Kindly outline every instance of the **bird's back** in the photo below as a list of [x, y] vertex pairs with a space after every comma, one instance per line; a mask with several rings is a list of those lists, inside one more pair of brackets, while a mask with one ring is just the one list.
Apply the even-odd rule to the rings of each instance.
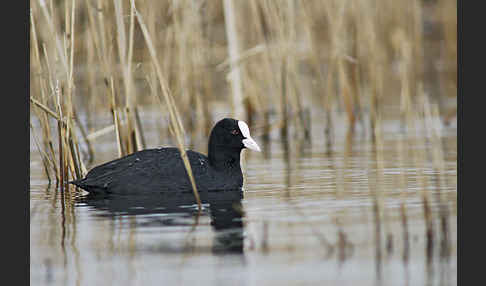
[[[180, 152], [178, 148], [159, 148], [139, 151], [124, 157], [103, 164], [92, 169], [85, 178], [72, 183], [82, 188], [91, 193], [141, 194], [147, 195], [152, 194], [172, 192], [176, 193], [181, 192], [192, 192], [192, 187], [181, 157]], [[205, 191], [216, 189], [230, 189], [241, 188], [242, 183], [242, 179], [237, 178], [230, 178], [212, 169], [206, 156], [200, 153], [188, 150], [186, 151], [196, 183], [198, 190]]]

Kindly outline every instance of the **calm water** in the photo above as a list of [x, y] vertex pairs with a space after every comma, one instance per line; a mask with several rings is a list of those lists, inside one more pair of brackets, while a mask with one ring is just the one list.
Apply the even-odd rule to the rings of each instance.
[[[429, 140], [422, 140], [426, 132], [422, 131], [417, 137], [406, 137], [399, 120], [391, 119], [383, 122], [383, 148], [373, 146], [368, 132], [363, 133], [359, 126], [353, 137], [346, 136], [344, 118], [337, 117], [332, 144], [326, 144], [319, 117], [314, 122], [312, 143], [291, 140], [286, 144], [281, 143], [276, 130], [263, 153], [245, 152], [245, 190], [242, 196], [234, 192], [215, 194], [199, 216], [191, 196], [178, 198], [168, 197], [139, 199], [117, 197], [92, 199], [79, 192], [65, 197], [63, 205], [60, 192], [48, 184], [35, 144], [31, 142], [30, 245], [30, 285], [324, 285], [455, 285], [457, 281], [457, 184], [457, 128], [443, 126], [441, 142], [445, 165], [444, 171], [440, 173], [434, 170], [432, 162], [433, 147]], [[95, 165], [117, 157], [112, 132], [97, 139]], [[155, 115], [142, 117], [149, 147], [171, 144], [160, 138]], [[432, 223], [432, 239], [428, 248], [422, 191], [426, 192], [430, 203]], [[95, 130], [110, 125], [110, 118], [99, 118]], [[424, 162], [413, 161], [413, 152], [425, 152]], [[407, 233], [402, 223], [401, 204], [406, 206]], [[382, 202], [378, 219], [374, 210], [375, 198]], [[397, 150], [399, 142], [404, 145], [403, 160]], [[441, 226], [446, 222], [448, 238], [444, 238]], [[204, 143], [194, 147], [197, 151], [206, 152]], [[377, 153], [383, 156], [383, 166], [377, 159]], [[255, 137], [257, 141], [263, 146], [262, 138]], [[439, 185], [437, 178], [444, 178]]]

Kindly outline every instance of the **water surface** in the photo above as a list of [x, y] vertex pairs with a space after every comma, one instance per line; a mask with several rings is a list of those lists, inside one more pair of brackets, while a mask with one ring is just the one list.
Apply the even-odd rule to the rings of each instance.
[[[442, 126], [441, 145], [445, 164], [443, 171], [437, 171], [432, 161], [432, 140], [426, 140], [427, 130], [420, 131], [416, 137], [406, 135], [399, 119], [390, 119], [383, 122], [383, 147], [373, 144], [369, 133], [358, 127], [353, 137], [346, 134], [345, 118], [335, 120], [334, 136], [329, 145], [325, 137], [319, 113], [315, 111], [311, 143], [290, 136], [290, 141], [282, 142], [276, 130], [262, 153], [244, 151], [244, 193], [230, 192], [219, 194], [198, 213], [192, 197], [159, 199], [91, 198], [73, 189], [64, 196], [46, 179], [35, 144], [31, 142], [30, 207], [30, 285], [338, 285], [455, 285], [457, 281], [457, 184], [457, 131], [455, 126]], [[117, 153], [111, 132], [96, 140], [95, 165], [115, 158]], [[143, 119], [148, 147], [158, 147], [159, 143], [171, 144], [160, 137], [157, 125], [152, 123], [150, 114]], [[432, 234], [428, 237], [424, 209], [424, 194], [429, 200]], [[97, 129], [110, 125], [109, 118], [99, 117]], [[414, 161], [413, 152], [423, 152], [426, 156], [422, 162]], [[204, 145], [194, 145], [195, 150], [205, 152]], [[406, 208], [404, 225], [402, 205]], [[403, 145], [403, 153], [399, 152], [398, 145]], [[264, 146], [261, 137], [257, 141]]]

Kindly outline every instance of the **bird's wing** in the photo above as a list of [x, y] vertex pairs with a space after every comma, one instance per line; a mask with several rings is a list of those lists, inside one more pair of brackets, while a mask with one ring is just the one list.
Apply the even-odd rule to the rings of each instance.
[[[108, 192], [124, 193], [128, 194], [133, 193], [157, 193], [169, 191], [191, 190], [191, 185], [178, 149], [174, 148], [163, 148], [161, 149], [152, 149], [140, 151], [119, 159], [101, 165], [91, 170], [86, 177], [83, 184], [89, 188], [94, 189], [102, 189]], [[187, 151], [188, 155], [196, 181], [207, 173], [207, 159], [204, 155], [191, 151]]]

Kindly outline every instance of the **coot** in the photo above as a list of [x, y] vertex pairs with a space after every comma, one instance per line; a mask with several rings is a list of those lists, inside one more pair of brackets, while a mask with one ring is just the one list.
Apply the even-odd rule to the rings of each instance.
[[[159, 148], [139, 151], [118, 159], [100, 165], [89, 171], [85, 178], [69, 182], [93, 194], [147, 195], [159, 194], [170, 192], [192, 192], [192, 187], [178, 148]], [[252, 139], [248, 126], [244, 121], [226, 118], [216, 123], [211, 132], [208, 145], [208, 156], [190, 150], [186, 151], [193, 173], [198, 191], [202, 192], [241, 189], [243, 182], [243, 178], [240, 165], [240, 153], [243, 148], [260, 151], [258, 144]]]

